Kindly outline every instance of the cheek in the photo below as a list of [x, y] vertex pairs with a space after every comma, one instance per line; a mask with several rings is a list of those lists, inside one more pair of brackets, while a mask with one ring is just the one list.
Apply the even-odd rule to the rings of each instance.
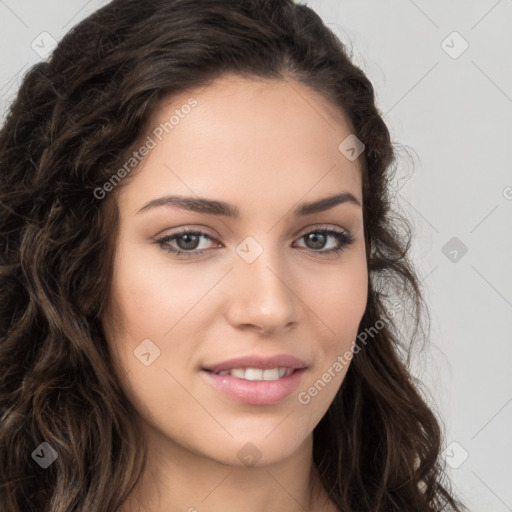
[[112, 291], [113, 296], [124, 325], [134, 339], [152, 337], [162, 339], [167, 332], [174, 327], [201, 298], [209, 288], [209, 283], [195, 278], [186, 265], [172, 268], [161, 261], [148, 261], [147, 255], [138, 259], [136, 250], [116, 261], [117, 269]]
[[324, 415], [342, 384], [352, 359], [353, 344], [357, 337], [359, 325], [366, 309], [367, 299], [368, 277], [365, 259], [356, 258], [344, 266], [338, 266], [329, 276], [325, 275], [316, 281], [317, 286], [309, 292], [308, 296], [311, 301], [311, 309], [319, 320], [323, 335], [318, 337], [318, 350], [316, 363], [310, 376], [304, 383], [297, 396], [298, 401], [310, 417], [308, 428], [313, 429], [316, 425], [316, 421]]
[[368, 275], [365, 262], [361, 264], [361, 260], [355, 260], [353, 265], [341, 266], [335, 269], [331, 273], [316, 281], [317, 286], [311, 287], [308, 295], [311, 301], [311, 308], [327, 328], [326, 347], [334, 349], [347, 346], [356, 338], [359, 325], [366, 308], [368, 293]]
[[[116, 261], [114, 277], [112, 285], [112, 304], [116, 314], [114, 324], [105, 323], [113, 327], [107, 329], [109, 342], [114, 357], [116, 372], [120, 378], [125, 392], [142, 417], [150, 418], [168, 402], [190, 405], [176, 381], [170, 376], [169, 372], [182, 382], [182, 376], [177, 374], [176, 367], [183, 366], [183, 372], [189, 358], [195, 347], [193, 343], [172, 346], [172, 337], [186, 324], [187, 314], [208, 288], [208, 283], [194, 281], [187, 271], [172, 270], [160, 261], [158, 264], [144, 260], [134, 247], [122, 253]], [[145, 354], [149, 354], [144, 362]]]
[[[121, 376], [129, 372], [129, 382], [124, 382], [131, 390], [130, 394], [134, 397], [150, 396], [157, 400], [160, 392], [179, 386], [170, 377], [168, 371], [181, 381], [193, 363], [195, 353], [200, 349], [202, 337], [197, 334], [206, 320], [205, 307], [208, 302], [207, 296], [219, 279], [219, 271], [212, 268], [204, 268], [200, 276], [194, 265], [181, 264], [167, 265], [165, 251], [162, 256], [156, 251], [148, 258], [148, 249], [133, 243], [124, 250], [120, 250], [116, 261], [112, 289], [113, 309], [117, 313], [114, 329], [110, 330], [109, 340], [116, 362], [117, 371]], [[147, 367], [136, 356], [146, 354], [149, 349], [151, 363]]]

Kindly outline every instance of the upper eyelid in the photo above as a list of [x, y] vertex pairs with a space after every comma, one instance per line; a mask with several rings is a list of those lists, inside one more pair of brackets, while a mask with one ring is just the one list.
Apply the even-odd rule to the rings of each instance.
[[[218, 241], [220, 237], [210, 232], [209, 228], [201, 226], [193, 227], [195, 226], [175, 228], [177, 230], [170, 233], [156, 236], [159, 238], [179, 236], [181, 234], [192, 233], [200, 233]], [[330, 224], [323, 223], [306, 227], [297, 231], [293, 236], [301, 238], [304, 235], [314, 231], [328, 230], [332, 230], [349, 234], [352, 232], [348, 229]]]

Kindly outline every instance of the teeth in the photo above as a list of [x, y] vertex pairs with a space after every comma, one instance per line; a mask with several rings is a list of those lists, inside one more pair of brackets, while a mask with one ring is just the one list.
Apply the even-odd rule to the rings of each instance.
[[278, 368], [267, 369], [249, 368], [238, 368], [216, 372], [218, 375], [230, 375], [237, 378], [253, 381], [256, 380], [274, 381], [289, 375], [295, 370], [292, 368], [280, 367]]
[[247, 368], [245, 371], [245, 377], [241, 377], [247, 380], [255, 381], [253, 380], [263, 380], [263, 370], [259, 369]]
[[279, 375], [279, 368], [275, 368], [273, 369], [266, 369], [262, 372], [262, 376], [263, 380], [275, 380], [280, 378]]
[[245, 371], [242, 369], [234, 369], [227, 373], [230, 374], [232, 376], [239, 378], [245, 378]]

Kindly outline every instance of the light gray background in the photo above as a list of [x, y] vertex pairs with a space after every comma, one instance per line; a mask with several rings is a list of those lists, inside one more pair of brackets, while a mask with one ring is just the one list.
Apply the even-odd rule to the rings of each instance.
[[[395, 185], [400, 206], [412, 218], [415, 236], [413, 254], [425, 289], [432, 319], [430, 350], [414, 360], [414, 373], [425, 382], [444, 420], [446, 443], [445, 455], [455, 487], [473, 512], [512, 512], [512, 379], [510, 368], [512, 349], [510, 326], [512, 315], [512, 154], [512, 0], [451, 1], [431, 0], [308, 0], [309, 4], [350, 48], [355, 62], [368, 74], [375, 88], [380, 109], [400, 150], [400, 176]], [[13, 98], [24, 72], [51, 48], [51, 37], [58, 41], [74, 25], [107, 2], [91, 0], [0, 0], [1, 32], [0, 111], [2, 115]], [[456, 236], [455, 246], [444, 246]], [[461, 243], [468, 249], [464, 255]]]

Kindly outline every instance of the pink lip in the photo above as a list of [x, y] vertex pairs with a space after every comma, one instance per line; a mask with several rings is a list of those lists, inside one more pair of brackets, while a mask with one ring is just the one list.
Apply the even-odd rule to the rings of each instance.
[[[277, 403], [290, 395], [297, 389], [306, 370], [304, 367], [296, 370], [288, 376], [272, 381], [251, 381], [234, 377], [230, 375], [219, 375], [209, 371], [203, 370], [201, 372], [210, 384], [228, 396], [236, 400], [247, 404], [256, 405], [271, 405]], [[288, 366], [283, 364], [274, 364], [265, 368], [274, 368], [278, 366]], [[260, 366], [255, 366], [253, 361], [249, 366], [263, 368]], [[231, 366], [232, 369], [238, 366]], [[260, 361], [261, 364], [267, 364]]]
[[291, 355], [282, 354], [270, 357], [252, 356], [239, 357], [216, 364], [205, 366], [202, 370], [208, 370], [213, 372], [217, 372], [225, 370], [230, 370], [236, 368], [249, 368], [268, 369], [280, 367], [284, 367], [296, 369], [306, 368], [307, 366], [305, 362]]

